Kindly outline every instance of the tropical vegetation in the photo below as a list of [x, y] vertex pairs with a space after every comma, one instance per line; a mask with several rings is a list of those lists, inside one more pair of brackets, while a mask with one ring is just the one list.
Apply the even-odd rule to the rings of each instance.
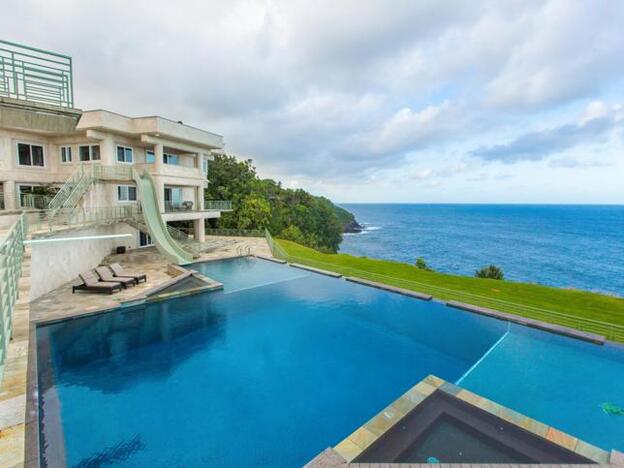
[[345, 228], [355, 222], [354, 215], [335, 205], [326, 198], [312, 195], [304, 190], [284, 188], [281, 183], [273, 180], [259, 178], [251, 159], [239, 160], [229, 155], [216, 155], [210, 166], [208, 177], [209, 183], [205, 193], [206, 199], [232, 200], [233, 211], [222, 214], [221, 218], [211, 221], [211, 228], [248, 229], [267, 229], [276, 236], [329, 253], [337, 252]]

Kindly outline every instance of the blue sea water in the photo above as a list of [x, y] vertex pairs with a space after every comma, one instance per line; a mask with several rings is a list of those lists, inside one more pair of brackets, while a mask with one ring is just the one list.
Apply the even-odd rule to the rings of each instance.
[[242, 259], [196, 265], [202, 272], [224, 283], [226, 290], [141, 305], [39, 327], [37, 332], [40, 420], [45, 461], [55, 467], [64, 459], [69, 466], [187, 467], [212, 466], [301, 466], [327, 447], [336, 444], [428, 374], [438, 375], [604, 448], [624, 449], [624, 418], [602, 411], [604, 402], [624, 407], [624, 348], [614, 345], [598, 346], [399, 295], [257, 259]]
[[494, 263], [502, 268], [507, 279], [553, 286], [597, 291], [624, 296], [624, 206], [554, 205], [458, 205], [430, 204], [343, 204], [366, 228], [363, 233], [346, 235], [339, 249], [342, 253], [414, 263], [416, 258], [423, 257], [432, 268], [442, 272], [472, 276], [477, 268]]

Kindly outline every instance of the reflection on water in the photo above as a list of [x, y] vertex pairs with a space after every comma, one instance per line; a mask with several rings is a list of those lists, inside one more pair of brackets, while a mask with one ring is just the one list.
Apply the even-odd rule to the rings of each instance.
[[[185, 360], [198, 350], [210, 347], [211, 342], [222, 338], [227, 318], [223, 313], [217, 313], [206, 296], [196, 295], [192, 301], [188, 298], [159, 302], [68, 321], [40, 328], [38, 332], [40, 390], [44, 392], [55, 382], [50, 373], [56, 370], [56, 377], [66, 385], [79, 385], [95, 388], [106, 393], [115, 393], [146, 379], [159, 379], [168, 376]], [[196, 342], [196, 346], [188, 346], [172, 348], [155, 346], [160, 343], [176, 340], [194, 333], [198, 334], [197, 340], [190, 339], [189, 343]], [[87, 365], [91, 371], [94, 365], [98, 367], [100, 373], [124, 373], [125, 379], [103, 379], [82, 367]], [[157, 358], [158, 366], [152, 365]], [[177, 352], [166, 352], [173, 349]]]
[[145, 445], [142, 441], [139, 435], [135, 435], [132, 439], [125, 441], [119, 443], [106, 449], [100, 453], [91, 457], [85, 458], [75, 465], [78, 468], [97, 468], [128, 461], [132, 456], [134, 454], [145, 448]]

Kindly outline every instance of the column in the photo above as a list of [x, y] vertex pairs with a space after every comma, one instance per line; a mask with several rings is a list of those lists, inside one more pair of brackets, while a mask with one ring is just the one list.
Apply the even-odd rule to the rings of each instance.
[[194, 220], [194, 236], [195, 240], [201, 242], [205, 242], [205, 222], [204, 218], [199, 218], [201, 219]]
[[101, 161], [100, 161], [102, 165], [114, 165], [116, 162], [116, 149], [114, 141], [112, 137], [107, 137], [99, 142], [100, 146], [100, 153]]
[[164, 184], [160, 176], [154, 176], [153, 178], [155, 187], [158, 204], [159, 209], [161, 213], [165, 213], [165, 203], [164, 188]]
[[204, 189], [202, 186], [198, 186], [197, 188], [196, 186], [196, 210], [201, 211], [203, 211], [204, 207]]
[[5, 210], [12, 210], [17, 209], [18, 205], [17, 200], [18, 195], [16, 191], [15, 181], [4, 181], [3, 183]]
[[164, 158], [164, 148], [163, 144], [155, 144], [154, 147], [155, 162], [154, 166], [156, 174], [160, 174], [163, 172]]

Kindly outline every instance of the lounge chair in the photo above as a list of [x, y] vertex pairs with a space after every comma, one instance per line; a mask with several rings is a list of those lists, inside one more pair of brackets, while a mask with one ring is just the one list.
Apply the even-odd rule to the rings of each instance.
[[128, 277], [123, 278], [121, 277], [114, 277], [113, 273], [108, 267], [104, 266], [100, 266], [95, 269], [96, 272], [103, 281], [110, 282], [117, 282], [121, 283], [125, 290], [129, 286], [137, 284], [138, 282], [136, 279]]
[[133, 278], [136, 280], [137, 284], [142, 281], [146, 281], [146, 274], [140, 273], [126, 272], [121, 265], [117, 263], [112, 263], [109, 267], [113, 273], [115, 278]]
[[80, 274], [79, 277], [82, 283], [72, 285], [72, 294], [77, 290], [82, 290], [98, 292], [104, 292], [112, 294], [117, 290], [120, 291], [123, 287], [121, 283], [116, 281], [112, 282], [101, 281], [92, 270]]

